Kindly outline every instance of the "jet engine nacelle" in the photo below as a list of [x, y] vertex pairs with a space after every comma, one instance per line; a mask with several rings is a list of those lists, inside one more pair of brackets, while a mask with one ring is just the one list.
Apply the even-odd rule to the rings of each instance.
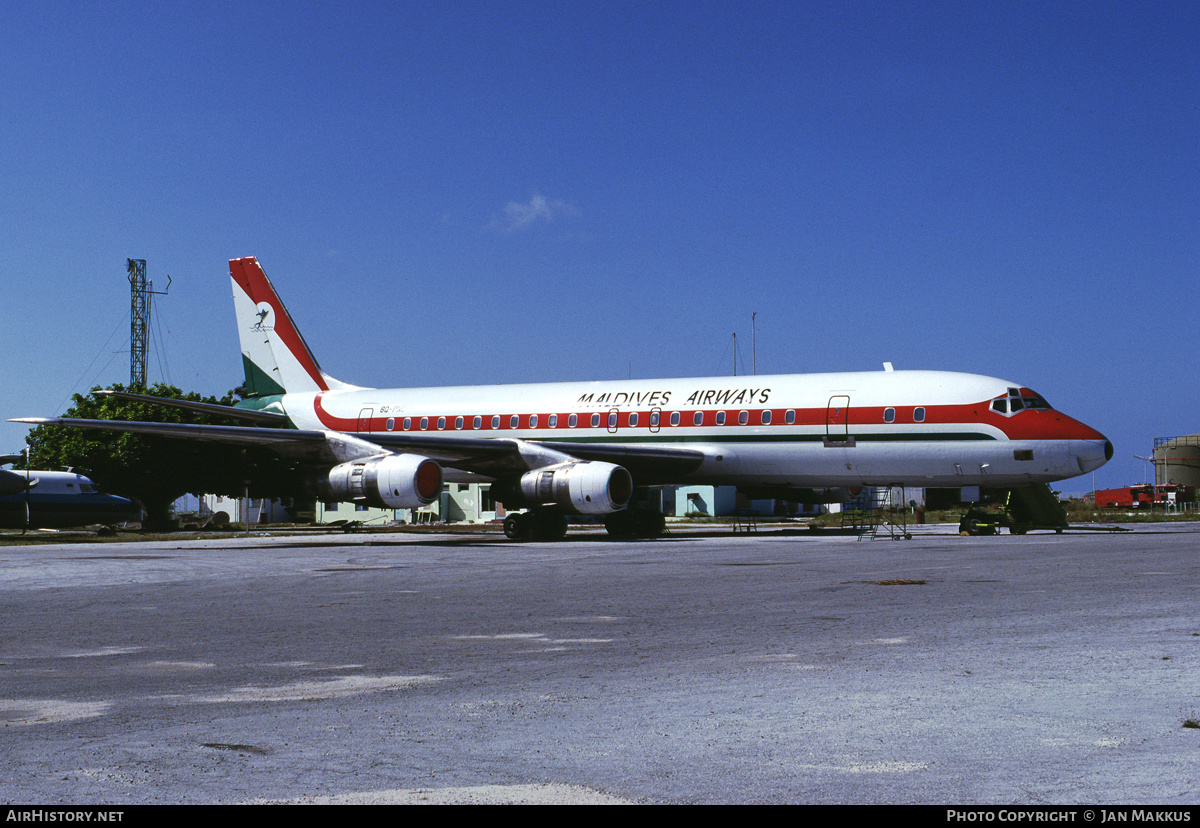
[[336, 501], [357, 502], [380, 508], [417, 508], [427, 505], [437, 498], [442, 488], [443, 478], [441, 466], [434, 460], [416, 455], [404, 454], [379, 456], [343, 463], [330, 470], [327, 476], [316, 481], [317, 492], [323, 498]]
[[520, 478], [520, 493], [529, 505], [555, 505], [569, 512], [581, 514], [606, 514], [620, 510], [629, 503], [633, 487], [631, 474], [624, 468], [614, 464], [598, 461], [582, 461], [577, 463], [529, 471]]

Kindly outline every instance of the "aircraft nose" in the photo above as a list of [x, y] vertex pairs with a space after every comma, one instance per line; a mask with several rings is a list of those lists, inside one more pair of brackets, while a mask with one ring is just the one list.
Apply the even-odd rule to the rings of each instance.
[[1082, 473], [1090, 472], [1102, 466], [1113, 457], [1114, 449], [1111, 441], [1104, 438], [1098, 440], [1084, 440], [1076, 441], [1072, 452], [1075, 456], [1079, 467]]

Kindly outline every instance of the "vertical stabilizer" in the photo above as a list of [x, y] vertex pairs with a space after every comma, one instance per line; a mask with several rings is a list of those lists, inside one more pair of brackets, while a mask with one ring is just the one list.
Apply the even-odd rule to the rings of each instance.
[[255, 256], [229, 260], [230, 272], [245, 375], [245, 387], [249, 397], [288, 393], [319, 391], [348, 387], [323, 373]]

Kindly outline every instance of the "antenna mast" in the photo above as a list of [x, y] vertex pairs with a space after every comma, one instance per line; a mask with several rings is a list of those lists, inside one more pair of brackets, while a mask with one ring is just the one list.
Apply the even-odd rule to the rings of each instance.
[[756, 329], [755, 324], [756, 312], [752, 312], [752, 374], [756, 376]]
[[148, 345], [148, 335], [151, 311], [151, 294], [166, 295], [172, 278], [168, 275], [167, 291], [158, 292], [152, 291], [152, 283], [146, 279], [146, 260], [136, 259], [127, 259], [127, 271], [131, 289], [131, 343], [130, 386], [145, 388], [147, 383], [146, 364]]

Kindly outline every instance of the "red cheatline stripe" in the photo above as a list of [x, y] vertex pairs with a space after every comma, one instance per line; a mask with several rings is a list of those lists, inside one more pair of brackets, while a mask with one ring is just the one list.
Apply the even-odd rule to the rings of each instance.
[[[983, 402], [976, 405], [926, 406], [926, 418], [917, 426], [989, 426], [1000, 430], [1011, 440], [1064, 439], [1105, 439], [1099, 432], [1056, 411], [1026, 411], [1008, 418], [990, 411]], [[660, 412], [658, 433], [697, 428], [732, 427], [766, 429], [826, 426], [826, 409], [703, 409], [704, 418], [699, 427], [694, 424], [695, 409], [674, 409]], [[404, 431], [434, 433], [449, 431], [511, 431], [510, 419], [513, 413], [501, 414], [499, 428], [491, 427], [492, 415], [482, 415], [481, 428], [474, 428], [474, 413], [399, 417], [393, 414], [370, 417], [370, 432]], [[893, 430], [899, 432], [913, 425], [912, 406], [896, 407], [897, 417], [889, 423], [883, 421], [884, 406], [852, 408], [848, 426], [840, 423], [833, 426], [836, 430], [870, 428], [872, 434], [884, 435]], [[592, 426], [591, 416], [594, 412], [578, 412], [578, 426], [567, 426], [569, 413], [558, 412], [557, 427], [549, 428], [549, 413], [519, 414], [516, 430], [574, 433], [607, 431], [608, 411], [600, 412], [599, 425]], [[319, 393], [314, 400], [315, 413], [326, 428], [361, 434], [360, 420], [337, 417], [325, 409]], [[618, 432], [634, 429], [639, 433], [650, 432], [650, 411], [623, 412], [619, 414]], [[678, 427], [670, 425], [670, 414], [677, 410], [682, 414]], [[737, 415], [744, 410], [749, 414], [749, 424], [740, 427]], [[771, 411], [771, 424], [761, 425], [762, 411]], [[715, 422], [718, 410], [726, 413], [725, 423], [720, 427]], [[796, 411], [795, 423], [787, 423], [785, 415], [788, 410]], [[629, 414], [638, 414], [637, 426], [629, 426]], [[529, 429], [530, 416], [537, 416], [537, 428]], [[463, 428], [453, 428], [458, 416], [463, 418]], [[446, 421], [441, 429], [436, 426], [440, 418]], [[425, 430], [420, 427], [421, 419], [428, 421]], [[408, 429], [403, 428], [404, 419], [411, 421]], [[390, 419], [393, 428], [385, 427]]]

